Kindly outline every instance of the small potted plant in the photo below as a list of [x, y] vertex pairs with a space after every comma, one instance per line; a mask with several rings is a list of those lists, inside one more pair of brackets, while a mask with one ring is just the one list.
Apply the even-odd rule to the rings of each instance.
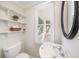
[[18, 21], [19, 17], [15, 15], [13, 15], [12, 18], [12, 20], [17, 21]]

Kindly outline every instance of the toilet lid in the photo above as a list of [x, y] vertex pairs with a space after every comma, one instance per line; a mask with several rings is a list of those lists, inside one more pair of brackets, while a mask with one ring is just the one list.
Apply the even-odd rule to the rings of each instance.
[[55, 47], [57, 47], [59, 46], [50, 42], [46, 42], [42, 44], [39, 50], [40, 57], [45, 58], [56, 58], [59, 54], [59, 50]]
[[18, 54], [15, 58], [30, 58], [30, 56], [26, 53], [22, 53]]

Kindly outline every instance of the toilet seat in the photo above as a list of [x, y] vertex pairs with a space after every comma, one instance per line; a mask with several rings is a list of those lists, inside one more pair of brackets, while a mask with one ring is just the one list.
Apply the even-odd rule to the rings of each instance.
[[18, 54], [15, 58], [30, 58], [30, 54], [29, 56], [28, 54], [23, 52], [23, 53]]
[[42, 44], [39, 50], [40, 57], [45, 58], [52, 58], [61, 57], [63, 56], [59, 56], [59, 52], [60, 53], [58, 49], [59, 45], [57, 44], [55, 44], [50, 42], [46, 42]]

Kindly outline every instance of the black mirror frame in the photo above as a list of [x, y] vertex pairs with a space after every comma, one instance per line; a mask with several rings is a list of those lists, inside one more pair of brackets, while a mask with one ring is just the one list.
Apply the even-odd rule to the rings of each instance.
[[72, 40], [76, 35], [78, 31], [78, 1], [74, 1], [74, 14], [72, 27], [69, 33], [67, 34], [65, 31], [63, 21], [64, 8], [65, 1], [62, 1], [61, 14], [61, 26], [63, 34], [66, 38]]

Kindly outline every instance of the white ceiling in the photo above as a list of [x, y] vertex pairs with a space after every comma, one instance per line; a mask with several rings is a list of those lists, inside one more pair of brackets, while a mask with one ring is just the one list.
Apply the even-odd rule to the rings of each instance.
[[2, 1], [1, 3], [8, 3], [13, 4], [20, 8], [25, 9], [39, 4], [45, 1], [3, 1], [5, 2]]

